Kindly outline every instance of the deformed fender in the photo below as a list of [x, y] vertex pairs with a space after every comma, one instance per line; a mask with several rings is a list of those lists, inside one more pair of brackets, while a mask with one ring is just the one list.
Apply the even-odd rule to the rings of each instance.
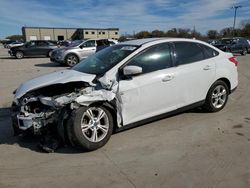
[[121, 99], [119, 95], [119, 86], [118, 82], [114, 79], [114, 80], [107, 78], [107, 76], [103, 76], [98, 80], [100, 83], [102, 87], [101, 89], [96, 89], [93, 87], [89, 87], [84, 89], [84, 93], [75, 99], [75, 102], [79, 104], [84, 106], [88, 106], [94, 103], [99, 102], [108, 102], [115, 101], [116, 111], [117, 122], [117, 126], [120, 127], [122, 126], [122, 103]]

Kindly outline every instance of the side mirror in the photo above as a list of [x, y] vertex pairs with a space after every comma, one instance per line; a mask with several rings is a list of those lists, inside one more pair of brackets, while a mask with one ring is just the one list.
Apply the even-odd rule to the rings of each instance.
[[123, 75], [126, 76], [131, 76], [138, 75], [142, 73], [142, 67], [132, 65], [130, 66], [125, 66], [123, 69]]

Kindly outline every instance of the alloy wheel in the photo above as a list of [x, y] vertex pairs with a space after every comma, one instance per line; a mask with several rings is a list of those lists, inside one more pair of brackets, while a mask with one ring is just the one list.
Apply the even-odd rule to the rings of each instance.
[[19, 59], [23, 58], [23, 53], [21, 52], [17, 52], [16, 55], [17, 58]]
[[92, 142], [99, 142], [103, 140], [106, 136], [109, 130], [109, 121], [108, 116], [104, 110], [100, 108], [96, 107], [90, 107], [92, 108], [88, 108], [83, 114], [81, 120], [81, 128], [83, 136], [88, 140]]
[[226, 88], [222, 85], [218, 85], [217, 88], [216, 86], [212, 93], [212, 104], [216, 109], [217, 107], [217, 109], [222, 107], [225, 103], [227, 99], [227, 92]]
[[67, 57], [67, 63], [69, 66], [73, 66], [77, 64], [78, 61], [76, 56], [72, 55], [71, 55]]

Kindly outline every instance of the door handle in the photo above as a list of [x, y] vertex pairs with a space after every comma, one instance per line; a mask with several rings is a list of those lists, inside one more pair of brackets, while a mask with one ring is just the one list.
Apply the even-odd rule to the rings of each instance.
[[210, 65], [206, 65], [203, 69], [204, 70], [210, 70], [211, 68], [211, 66]]
[[171, 80], [175, 77], [172, 75], [167, 75], [162, 78], [162, 82], [172, 81]]

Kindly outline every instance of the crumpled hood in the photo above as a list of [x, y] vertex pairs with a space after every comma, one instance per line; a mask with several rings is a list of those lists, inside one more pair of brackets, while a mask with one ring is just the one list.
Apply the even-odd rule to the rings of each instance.
[[93, 81], [96, 76], [97, 75], [88, 74], [77, 71], [71, 69], [69, 70], [65, 70], [59, 71], [45, 75], [35, 78], [23, 83], [19, 87], [16, 91], [14, 99], [18, 99], [20, 98], [28, 92], [33, 90], [41, 88], [47, 86], [55, 84], [60, 84], [78, 81], [81, 81], [89, 83], [91, 85], [93, 85], [92, 81]]

